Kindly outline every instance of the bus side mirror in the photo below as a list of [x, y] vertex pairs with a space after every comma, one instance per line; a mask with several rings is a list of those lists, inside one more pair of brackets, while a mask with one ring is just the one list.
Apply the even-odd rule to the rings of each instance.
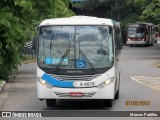
[[117, 45], [117, 49], [122, 49], [123, 48], [123, 44], [121, 35], [120, 34], [119, 39], [116, 39]]
[[35, 50], [37, 49], [38, 37], [36, 36], [34, 36], [32, 40], [32, 49]]
[[36, 26], [35, 28], [35, 32], [38, 32], [39, 28], [39, 26]]
[[[35, 35], [32, 40], [32, 49], [35, 50], [37, 49], [38, 37], [39, 36]], [[39, 30], [39, 26], [36, 26], [35, 29], [36, 34], [37, 34]]]
[[117, 43], [117, 49], [122, 49], [123, 47], [122, 40], [118, 40]]

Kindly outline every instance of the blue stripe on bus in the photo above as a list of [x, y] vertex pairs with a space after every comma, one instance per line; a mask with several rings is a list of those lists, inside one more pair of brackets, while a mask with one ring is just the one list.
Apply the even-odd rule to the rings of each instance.
[[42, 77], [42, 79], [49, 83], [50, 84], [56, 87], [61, 87], [70, 88], [74, 88], [73, 83], [73, 81], [60, 81], [55, 78], [54, 78], [49, 75], [45, 73], [44, 73]]

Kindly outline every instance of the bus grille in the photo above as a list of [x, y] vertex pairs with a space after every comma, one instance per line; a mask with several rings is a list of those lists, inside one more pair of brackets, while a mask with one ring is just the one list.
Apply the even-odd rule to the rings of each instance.
[[64, 81], [62, 80], [69, 81], [89, 81], [101, 75], [102, 74], [88, 75], [60, 75], [50, 74], [51, 76], [59, 80]]
[[[63, 93], [53, 92], [59, 97], [71, 97], [70, 94], [71, 93]], [[97, 93], [95, 92], [91, 92], [93, 93], [83, 93], [83, 96], [81, 97], [91, 97]]]

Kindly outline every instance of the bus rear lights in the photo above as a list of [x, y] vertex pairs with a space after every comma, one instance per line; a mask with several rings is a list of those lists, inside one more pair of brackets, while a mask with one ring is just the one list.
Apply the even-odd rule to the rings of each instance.
[[132, 40], [128, 38], [128, 41], [130, 41]]
[[98, 87], [100, 89], [107, 87], [113, 80], [115, 78], [111, 78], [107, 80], [100, 84]]

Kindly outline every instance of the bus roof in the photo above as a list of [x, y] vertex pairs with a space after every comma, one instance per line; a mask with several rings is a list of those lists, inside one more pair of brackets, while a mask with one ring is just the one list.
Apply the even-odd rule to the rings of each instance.
[[136, 23], [140, 24], [151, 25], [155, 25], [153, 23], [141, 22], [136, 22]]
[[154, 26], [154, 24], [153, 23], [141, 22], [137, 22], [133, 23], [129, 23], [128, 26], [137, 25], [145, 25], [150, 26]]
[[40, 25], [40, 26], [47, 25], [105, 25], [116, 26], [120, 27], [120, 26], [119, 22], [117, 22], [113, 20], [104, 18], [100, 18], [87, 16], [71, 16], [73, 17], [58, 18], [51, 19], [47, 19], [41, 22]]

